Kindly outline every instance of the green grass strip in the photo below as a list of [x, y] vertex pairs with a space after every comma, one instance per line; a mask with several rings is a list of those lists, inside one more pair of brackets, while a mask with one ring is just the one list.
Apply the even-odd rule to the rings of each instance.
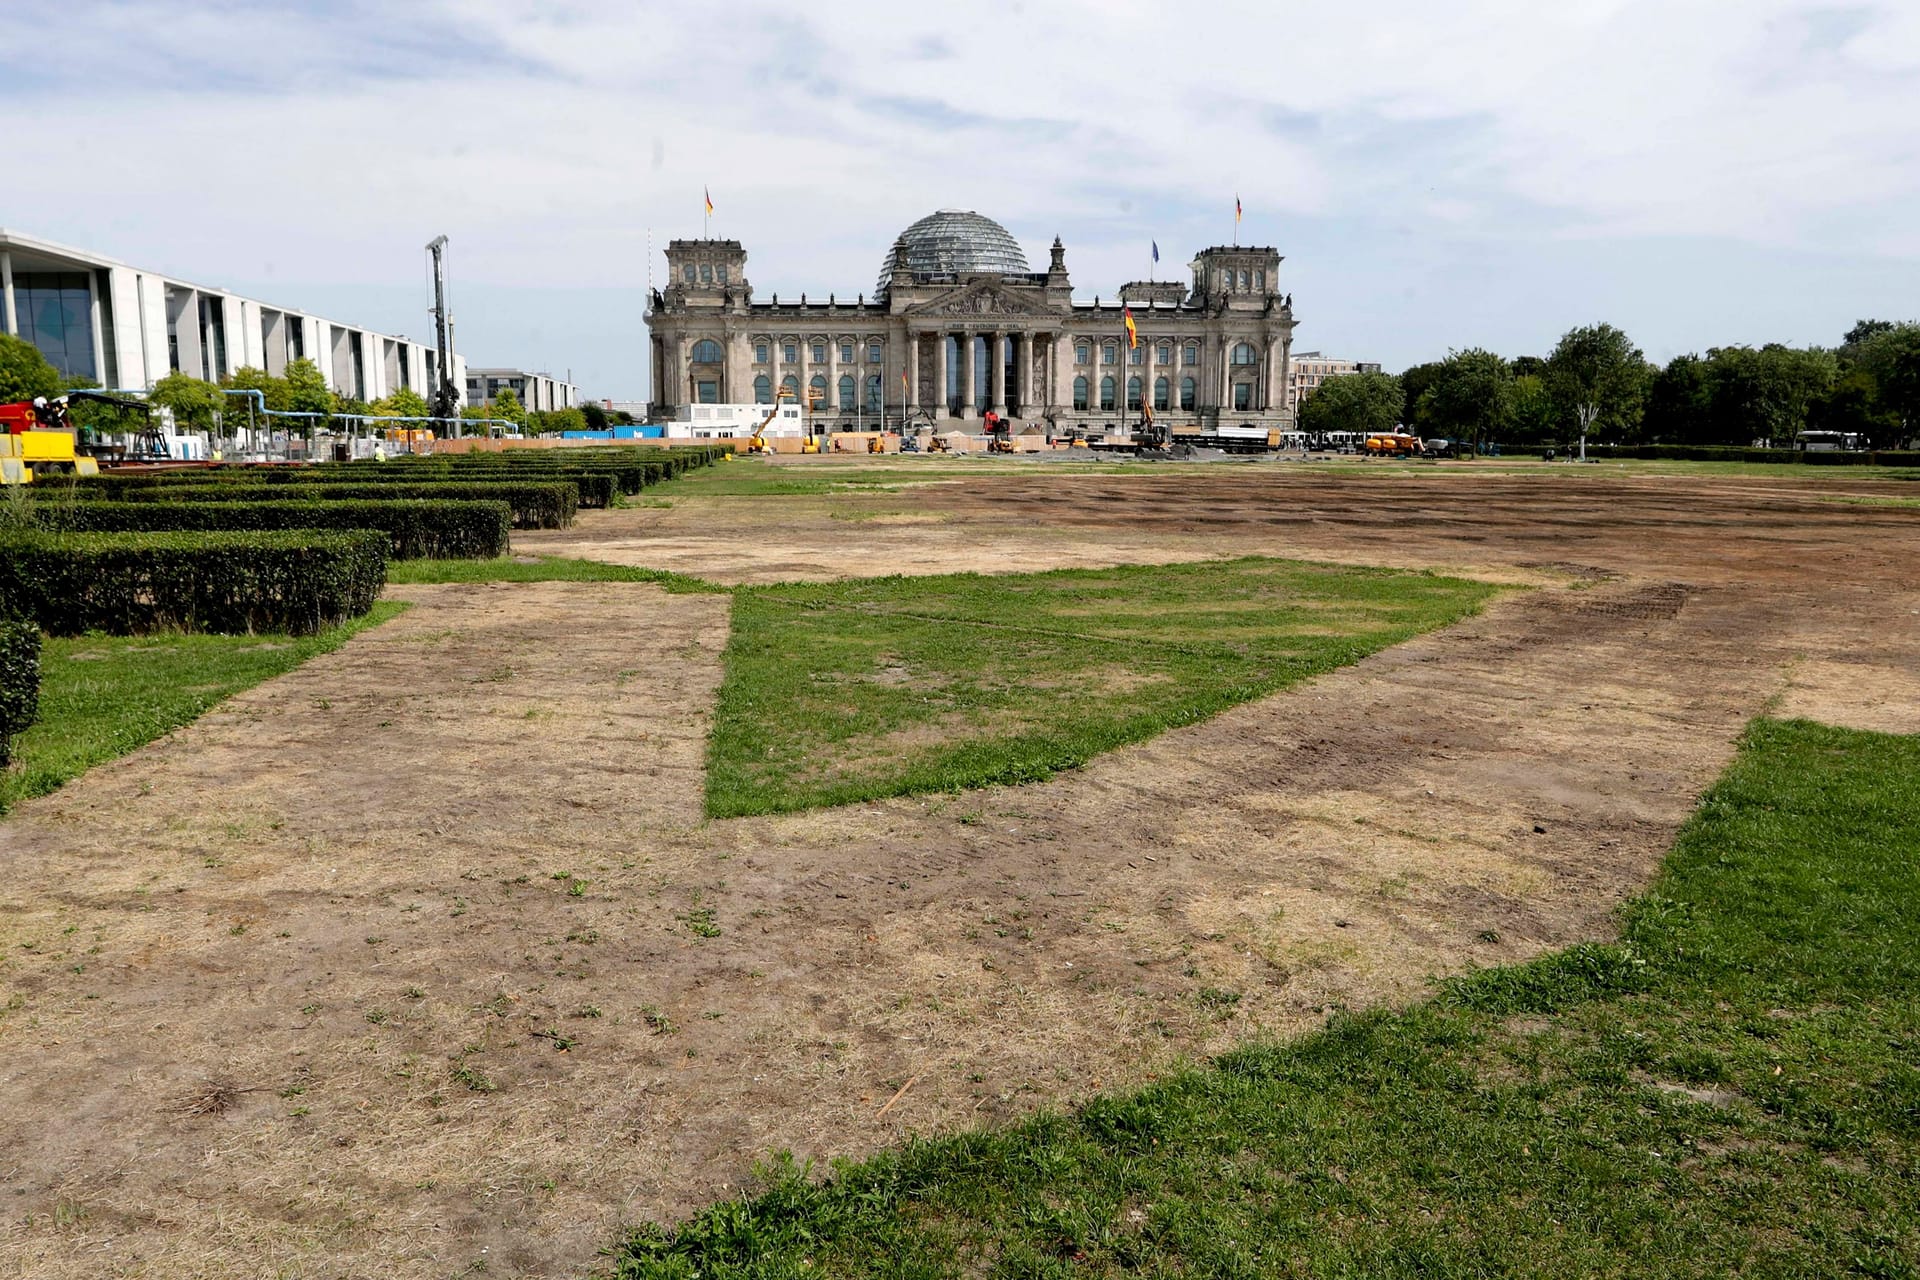
[[555, 581], [637, 583], [660, 585], [670, 592], [724, 594], [728, 588], [674, 572], [562, 557], [540, 557], [532, 559], [505, 557], [487, 560], [454, 560], [424, 559], [392, 562], [389, 566], [388, 584], [425, 584], [503, 582], [542, 582]]
[[1332, 1016], [1326, 1029], [1289, 1044], [1251, 1046], [1143, 1090], [997, 1130], [919, 1141], [815, 1179], [786, 1156], [763, 1168], [763, 1193], [717, 1206], [681, 1226], [636, 1229], [613, 1252], [620, 1280], [888, 1277], [1693, 1277], [1916, 1276], [1920, 1264], [1920, 740], [1761, 720], [1751, 727], [1737, 760], [1687, 824], [1653, 889], [1625, 910], [1623, 940], [1459, 980], [1409, 1011]]
[[14, 740], [14, 767], [0, 774], [0, 813], [21, 801], [51, 792], [94, 765], [121, 756], [193, 720], [224, 699], [339, 647], [354, 635], [395, 617], [406, 605], [380, 601], [363, 617], [306, 637], [162, 633], [134, 637], [95, 635], [45, 638], [41, 660], [42, 677], [38, 721]]
[[735, 591], [725, 673], [709, 744], [707, 810], [715, 818], [770, 813], [897, 795], [1041, 780], [1129, 742], [1137, 742], [1336, 668], [1475, 611], [1498, 587], [1430, 574], [1247, 558], [1230, 561], [1002, 575], [968, 574], [743, 587]]

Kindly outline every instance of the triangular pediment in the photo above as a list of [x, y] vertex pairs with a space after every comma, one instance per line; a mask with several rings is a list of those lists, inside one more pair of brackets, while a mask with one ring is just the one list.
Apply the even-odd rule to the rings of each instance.
[[1036, 290], [1010, 288], [993, 280], [980, 280], [907, 308], [904, 313], [909, 316], [1048, 316], [1056, 314], [1057, 309], [1047, 305], [1042, 294]]

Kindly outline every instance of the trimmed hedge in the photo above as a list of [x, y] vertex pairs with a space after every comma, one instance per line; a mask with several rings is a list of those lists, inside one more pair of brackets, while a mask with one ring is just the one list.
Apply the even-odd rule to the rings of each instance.
[[33, 620], [48, 634], [69, 635], [93, 631], [132, 635], [162, 629], [222, 633], [283, 632], [305, 634], [366, 614], [385, 583], [388, 537], [378, 531], [294, 531], [211, 533], [12, 533], [0, 538], [0, 614]]
[[400, 499], [396, 500], [271, 500], [247, 502], [97, 501], [41, 508], [35, 512], [36, 521], [49, 530], [100, 532], [163, 531], [234, 531], [304, 529], [366, 529], [386, 533], [392, 559], [492, 559], [508, 552], [512, 512], [507, 502], [495, 500]]
[[41, 631], [33, 623], [22, 621], [0, 621], [0, 768], [10, 764], [11, 739], [32, 724], [37, 717], [40, 676]]
[[497, 500], [506, 502], [512, 510], [515, 528], [566, 528], [574, 522], [578, 504], [578, 487], [570, 482], [529, 482], [506, 483], [452, 482], [410, 484], [381, 482], [369, 483], [253, 485], [228, 482], [187, 485], [167, 485], [123, 490], [119, 497], [130, 502], [229, 502], [435, 499], [446, 500]]

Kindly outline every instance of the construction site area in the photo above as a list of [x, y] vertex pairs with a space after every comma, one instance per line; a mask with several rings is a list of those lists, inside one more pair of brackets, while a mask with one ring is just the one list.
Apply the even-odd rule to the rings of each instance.
[[[861, 1157], [919, 1135], [997, 1126], [1143, 1084], [1208, 1056], [1321, 1028], [1333, 1013], [1420, 1000], [1438, 979], [1615, 936], [1618, 905], [1641, 892], [1755, 716], [1920, 734], [1920, 486], [1882, 468], [1501, 462], [1180, 462], [834, 454], [731, 458], [548, 528], [516, 527], [503, 568], [390, 576], [383, 599], [405, 609], [162, 737], [14, 807], [0, 824], [0, 1276], [587, 1276], [628, 1227], [678, 1221], [750, 1186], [757, 1161]], [[983, 755], [1000, 742], [1036, 745], [1018, 770]]]

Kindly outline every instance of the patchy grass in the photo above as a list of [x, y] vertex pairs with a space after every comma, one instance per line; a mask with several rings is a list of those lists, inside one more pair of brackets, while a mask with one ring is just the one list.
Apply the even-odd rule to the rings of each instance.
[[971, 574], [737, 588], [726, 665], [709, 746], [708, 811], [715, 816], [767, 813], [902, 794], [1031, 781], [1346, 663], [1474, 611], [1497, 587], [1427, 574], [1249, 559], [1191, 564], [987, 576]]
[[1334, 1016], [1325, 1030], [1289, 1045], [1246, 1048], [1129, 1096], [1097, 1098], [1072, 1114], [1046, 1114], [1012, 1129], [919, 1141], [815, 1181], [784, 1156], [763, 1172], [767, 1188], [756, 1198], [719, 1205], [678, 1229], [643, 1227], [615, 1250], [619, 1278], [821, 1276], [1779, 1277], [1920, 1273], [1920, 740], [1762, 720], [1683, 832], [1655, 886], [1625, 910], [1622, 939], [1460, 979], [1408, 1012]]
[[560, 581], [642, 583], [659, 585], [674, 593], [724, 593], [726, 588], [675, 572], [609, 564], [596, 561], [548, 556], [529, 558], [508, 556], [489, 560], [441, 560], [425, 559], [390, 562], [388, 584], [423, 584]]
[[94, 635], [46, 638], [43, 649], [39, 721], [14, 741], [14, 766], [0, 774], [0, 813], [25, 799], [49, 793], [96, 764], [118, 757], [191, 721], [222, 700], [340, 646], [353, 635], [396, 616], [406, 605], [382, 601], [365, 617], [309, 637], [166, 634], [131, 637]]

